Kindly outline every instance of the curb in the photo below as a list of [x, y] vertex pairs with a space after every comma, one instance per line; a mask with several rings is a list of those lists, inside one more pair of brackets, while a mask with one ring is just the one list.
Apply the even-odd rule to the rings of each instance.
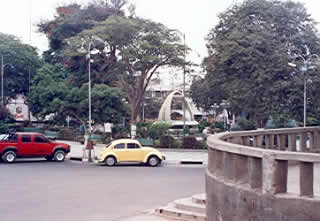
[[[174, 164], [191, 165], [204, 165], [204, 162], [201, 160], [192, 160], [187, 159], [183, 160], [174, 160], [176, 161], [170, 160], [164, 162], [167, 164]], [[76, 161], [83, 162], [83, 161], [82, 157], [69, 157], [68, 159], [72, 161]]]

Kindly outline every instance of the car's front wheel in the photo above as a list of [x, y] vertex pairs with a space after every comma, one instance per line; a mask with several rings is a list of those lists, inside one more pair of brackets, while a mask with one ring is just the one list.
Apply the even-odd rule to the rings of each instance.
[[154, 167], [158, 166], [160, 163], [160, 161], [158, 157], [156, 156], [151, 156], [150, 158], [149, 156], [148, 162], [147, 162], [149, 166]]
[[59, 150], [55, 151], [55, 152], [53, 157], [54, 161], [59, 162], [63, 162], [65, 159], [66, 153], [62, 150]]
[[109, 156], [104, 160], [106, 161], [104, 161], [107, 166], [114, 166], [116, 164], [116, 160], [115, 157], [111, 156]]
[[8, 163], [13, 163], [16, 159], [16, 153], [13, 151], [6, 151], [3, 155], [2, 157], [5, 162]]

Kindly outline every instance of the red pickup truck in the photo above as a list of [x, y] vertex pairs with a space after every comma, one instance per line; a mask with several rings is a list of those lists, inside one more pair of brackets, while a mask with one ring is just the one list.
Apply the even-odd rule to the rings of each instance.
[[65, 157], [70, 151], [70, 145], [62, 143], [52, 142], [46, 137], [42, 134], [38, 133], [13, 133], [6, 136], [4, 136], [0, 142], [0, 155], [3, 161], [8, 163], [12, 163], [18, 158], [29, 158], [36, 157], [34, 158], [44, 157], [48, 160], [53, 160], [59, 162], [65, 161]]

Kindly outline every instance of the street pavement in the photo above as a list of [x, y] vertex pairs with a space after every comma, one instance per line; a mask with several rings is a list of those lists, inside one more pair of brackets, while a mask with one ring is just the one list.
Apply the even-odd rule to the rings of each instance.
[[[174, 149], [167, 149], [163, 148], [165, 149], [159, 149], [163, 154], [166, 158], [166, 160], [162, 163], [165, 164], [200, 164], [207, 165], [208, 161], [208, 157], [207, 150], [196, 150]], [[68, 154], [67, 158], [71, 159], [72, 160], [79, 160], [82, 158], [83, 154], [84, 145], [79, 143], [80, 142], [64, 141], [60, 141], [71, 145], [71, 152]], [[93, 154], [96, 155], [105, 147], [105, 144], [95, 144]]]
[[170, 202], [204, 192], [204, 186], [205, 165], [184, 166], [176, 165], [164, 165], [154, 168], [142, 165], [118, 165], [113, 167], [67, 160], [62, 163], [48, 161], [43, 158], [37, 159], [18, 159], [16, 163], [12, 164], [0, 163], [0, 221], [106, 221], [121, 221], [126, 220], [135, 221], [154, 221], [156, 217], [142, 212], [152, 210], [166, 205]]

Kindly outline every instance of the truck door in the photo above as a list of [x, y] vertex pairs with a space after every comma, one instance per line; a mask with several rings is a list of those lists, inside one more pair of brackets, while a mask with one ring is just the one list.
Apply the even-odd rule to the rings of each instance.
[[35, 135], [34, 138], [34, 143], [37, 154], [35, 155], [40, 156], [46, 156], [50, 155], [52, 150], [50, 142], [47, 138], [42, 135]]
[[18, 148], [18, 155], [28, 156], [32, 156], [36, 155], [36, 151], [33, 144], [31, 140], [31, 135], [24, 134], [26, 135], [21, 135], [21, 148]]

